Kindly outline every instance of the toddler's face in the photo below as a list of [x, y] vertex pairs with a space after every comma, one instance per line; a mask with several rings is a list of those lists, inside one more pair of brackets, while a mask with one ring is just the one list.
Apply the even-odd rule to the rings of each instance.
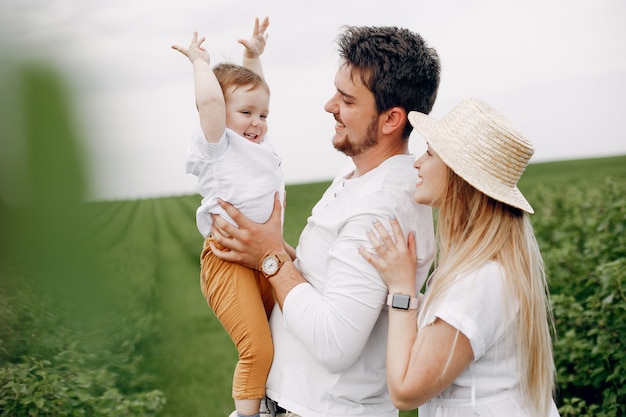
[[226, 126], [241, 136], [255, 143], [260, 143], [266, 135], [268, 128], [267, 121], [267, 117], [269, 113], [269, 93], [260, 87], [252, 89], [248, 86], [238, 86], [228, 88], [225, 96], [226, 106]]

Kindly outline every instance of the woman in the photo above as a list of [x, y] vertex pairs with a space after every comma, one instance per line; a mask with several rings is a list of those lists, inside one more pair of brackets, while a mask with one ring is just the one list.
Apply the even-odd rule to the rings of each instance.
[[533, 152], [532, 144], [507, 120], [482, 101], [469, 97], [438, 122], [416, 111], [409, 114], [410, 123], [427, 141], [428, 151], [414, 163], [419, 178], [415, 193], [415, 201], [439, 209], [437, 228], [438, 252], [437, 264], [423, 295], [418, 293], [424, 283], [415, 281], [415, 237], [411, 232], [406, 240], [397, 220], [391, 219], [392, 236], [379, 222], [368, 235], [375, 253], [360, 248], [361, 255], [378, 270], [389, 289], [389, 323], [387, 355], [387, 374], [390, 396], [398, 409], [419, 408], [419, 417], [440, 416], [559, 416], [552, 398], [555, 374], [549, 325], [548, 294], [542, 260], [528, 214], [534, 212], [516, 185]]

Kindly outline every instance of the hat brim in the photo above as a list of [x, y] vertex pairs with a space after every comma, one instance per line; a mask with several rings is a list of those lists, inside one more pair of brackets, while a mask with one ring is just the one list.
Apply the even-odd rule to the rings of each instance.
[[423, 113], [412, 111], [408, 114], [408, 119], [413, 127], [427, 142], [448, 167], [472, 186], [479, 191], [495, 200], [533, 214], [534, 210], [517, 187], [509, 187], [489, 177], [480, 174], [481, 169], [477, 160], [472, 159], [470, 145], [450, 139], [456, 136], [456, 133], [446, 128], [444, 124]]

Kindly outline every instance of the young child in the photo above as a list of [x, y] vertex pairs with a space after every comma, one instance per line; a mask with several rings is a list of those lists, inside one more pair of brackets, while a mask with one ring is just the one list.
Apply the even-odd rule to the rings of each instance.
[[187, 56], [193, 65], [196, 101], [201, 129], [192, 139], [185, 169], [198, 177], [198, 189], [203, 198], [197, 213], [197, 225], [205, 240], [201, 256], [201, 289], [207, 301], [237, 347], [239, 358], [234, 374], [232, 392], [236, 409], [230, 416], [259, 416], [260, 403], [265, 394], [265, 383], [273, 357], [273, 347], [268, 322], [269, 316], [275, 303], [271, 287], [266, 278], [258, 271], [221, 260], [214, 256], [208, 244], [212, 222], [211, 214], [218, 214], [233, 222], [217, 203], [218, 198], [233, 203], [255, 222], [266, 222], [271, 213], [276, 192], [284, 200], [284, 183], [280, 158], [274, 151], [267, 138], [270, 91], [264, 79], [260, 59], [266, 44], [269, 21], [267, 17], [261, 22], [256, 18], [252, 37], [248, 40], [238, 40], [245, 47], [242, 66], [231, 64], [219, 64], [211, 71], [209, 53], [201, 46], [205, 39], [194, 32], [190, 47], [171, 46]]

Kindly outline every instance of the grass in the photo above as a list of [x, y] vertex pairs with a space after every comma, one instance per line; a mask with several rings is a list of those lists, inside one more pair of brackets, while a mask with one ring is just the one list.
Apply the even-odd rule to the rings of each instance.
[[596, 158], [536, 163], [530, 164], [519, 182], [519, 187], [522, 192], [545, 185], [568, 184], [576, 183], [582, 186], [595, 183], [609, 177], [619, 180], [626, 178], [626, 156], [612, 156], [614, 157]]

